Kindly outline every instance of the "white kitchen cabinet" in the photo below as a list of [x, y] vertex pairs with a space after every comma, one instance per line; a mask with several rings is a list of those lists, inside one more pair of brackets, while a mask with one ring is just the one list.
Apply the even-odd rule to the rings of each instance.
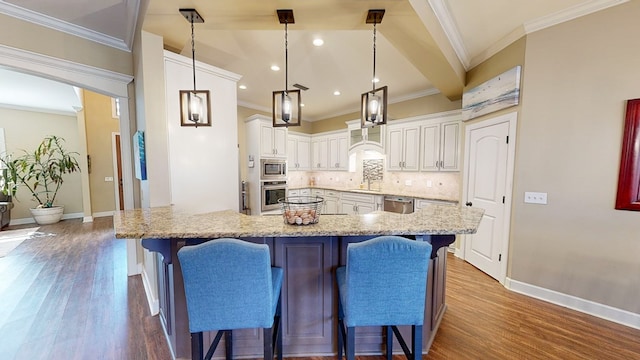
[[328, 166], [328, 139], [323, 136], [318, 137], [312, 137], [311, 143], [312, 155], [312, 170], [327, 170]]
[[382, 196], [365, 194], [360, 194], [348, 192], [342, 192], [340, 200], [340, 207], [341, 213], [348, 214], [356, 214], [360, 215], [369, 213], [374, 211], [381, 210], [382, 204]]
[[344, 131], [340, 131], [338, 132], [324, 133], [312, 136], [311, 143], [312, 163], [312, 170], [325, 170], [338, 171], [348, 170], [348, 138]]
[[387, 171], [419, 171], [420, 126], [418, 123], [413, 123], [390, 124], [387, 127], [388, 136], [387, 137]]
[[449, 205], [453, 206], [457, 205], [457, 202], [440, 200], [422, 199], [415, 199], [414, 204], [415, 211], [416, 210], [421, 209], [429, 205], [430, 204]]
[[336, 214], [340, 213], [339, 203], [340, 199], [340, 192], [331, 190], [325, 190], [323, 198], [324, 198], [324, 203], [322, 213], [325, 214]]
[[261, 157], [272, 157], [283, 158], [287, 156], [287, 129], [281, 127], [273, 128], [271, 123], [262, 123], [260, 131], [260, 141]]
[[272, 119], [261, 115], [253, 115], [245, 120], [247, 146], [248, 154], [256, 159], [263, 158], [287, 158], [287, 128], [272, 128]]
[[306, 171], [311, 169], [311, 137], [307, 135], [289, 133], [287, 139], [287, 155], [289, 170], [292, 171]]
[[420, 154], [421, 161], [420, 166], [420, 171], [459, 171], [460, 126], [460, 121], [455, 121], [435, 122], [422, 125], [421, 129], [422, 139]]
[[330, 136], [328, 139], [328, 170], [348, 170], [348, 139], [346, 134], [337, 134], [339, 135]]
[[375, 126], [376, 127], [361, 128], [360, 120], [347, 121], [348, 128], [349, 144], [349, 150], [353, 150], [355, 147], [359, 148], [383, 152], [384, 148], [385, 130], [385, 125]]

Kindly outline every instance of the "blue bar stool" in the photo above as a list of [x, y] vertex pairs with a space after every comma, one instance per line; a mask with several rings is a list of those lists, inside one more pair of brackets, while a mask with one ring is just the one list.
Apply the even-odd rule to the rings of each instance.
[[192, 359], [203, 360], [203, 331], [218, 331], [204, 359], [211, 359], [224, 333], [226, 358], [231, 359], [233, 355], [232, 342], [232, 329], [264, 328], [264, 359], [274, 359], [274, 346], [280, 360], [282, 359], [282, 341], [280, 315], [281, 301], [280, 296], [283, 277], [282, 268], [271, 267], [269, 247], [265, 244], [256, 244], [236, 239], [224, 239], [209, 241], [198, 245], [182, 247], [177, 253], [182, 269], [191, 337]]
[[[339, 298], [338, 329], [338, 359], [342, 359], [343, 347], [348, 360], [353, 360], [355, 356], [355, 326], [384, 326], [386, 333], [386, 346], [387, 360], [392, 358], [393, 334], [395, 334], [407, 358], [411, 360], [422, 358], [422, 327], [424, 320], [425, 294], [428, 269], [432, 247], [428, 242], [411, 240], [397, 236], [382, 236], [359, 243], [348, 244], [346, 265], [336, 270]], [[409, 349], [399, 331], [396, 325], [412, 325], [412, 349]]]

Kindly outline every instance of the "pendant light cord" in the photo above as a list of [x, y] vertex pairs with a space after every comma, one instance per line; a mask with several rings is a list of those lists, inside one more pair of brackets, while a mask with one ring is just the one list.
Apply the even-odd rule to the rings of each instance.
[[195, 45], [194, 26], [194, 22], [193, 20], [194, 16], [192, 13], [191, 18], [191, 37], [192, 57], [193, 78], [193, 85], [194, 93], [196, 90], [196, 79], [195, 58]]
[[376, 77], [376, 26], [377, 22], [374, 22], [373, 35], [373, 70], [372, 89], [372, 93], [376, 92], [375, 91], [375, 89], [376, 81], [375, 83]]
[[285, 21], [285, 94], [289, 93], [288, 92], [288, 23], [289, 22]]

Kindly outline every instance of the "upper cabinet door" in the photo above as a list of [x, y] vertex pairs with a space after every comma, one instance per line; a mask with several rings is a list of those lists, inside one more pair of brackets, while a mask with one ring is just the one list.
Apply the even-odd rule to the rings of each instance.
[[448, 121], [446, 122], [425, 124], [421, 126], [422, 140], [420, 154], [421, 158], [420, 167], [420, 171], [459, 171], [460, 161], [460, 121]]
[[286, 128], [279, 127], [277, 128], [273, 128], [273, 143], [275, 155], [277, 157], [287, 157], [287, 132]]
[[441, 152], [441, 164], [440, 171], [459, 171], [460, 167], [459, 155], [460, 141], [460, 122], [456, 121], [448, 122], [441, 124], [441, 142], [440, 146]]
[[387, 169], [390, 171], [418, 171], [419, 167], [420, 128], [419, 124], [400, 124], [396, 125], [388, 125], [387, 155]]
[[273, 128], [270, 123], [262, 122], [260, 128], [260, 157], [270, 157], [287, 158], [287, 130], [284, 128]]
[[300, 137], [297, 141], [297, 158], [298, 170], [311, 170], [311, 142], [309, 137]]
[[440, 160], [440, 124], [430, 124], [428, 125], [423, 125], [422, 128], [421, 162], [420, 170], [425, 171], [439, 171], [438, 165]]

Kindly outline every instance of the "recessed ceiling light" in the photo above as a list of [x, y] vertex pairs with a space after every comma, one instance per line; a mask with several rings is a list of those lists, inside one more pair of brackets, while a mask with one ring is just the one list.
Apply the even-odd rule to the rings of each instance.
[[306, 105], [303, 103], [301, 103], [300, 106], [303, 107]]
[[239, 85], [239, 88], [243, 90], [247, 89], [247, 86], [245, 85]]
[[317, 46], [318, 47], [323, 45], [324, 43], [324, 42], [321, 38], [317, 38], [313, 40], [313, 45]]
[[337, 90], [332, 93], [336, 96], [341, 95], [340, 91]]
[[371, 81], [374, 83], [378, 83], [380, 81], [379, 78], [375, 77], [377, 78], [375, 78]]
[[279, 71], [280, 69], [280, 67], [276, 65], [272, 65], [271, 68], [271, 70], [275, 71]]

